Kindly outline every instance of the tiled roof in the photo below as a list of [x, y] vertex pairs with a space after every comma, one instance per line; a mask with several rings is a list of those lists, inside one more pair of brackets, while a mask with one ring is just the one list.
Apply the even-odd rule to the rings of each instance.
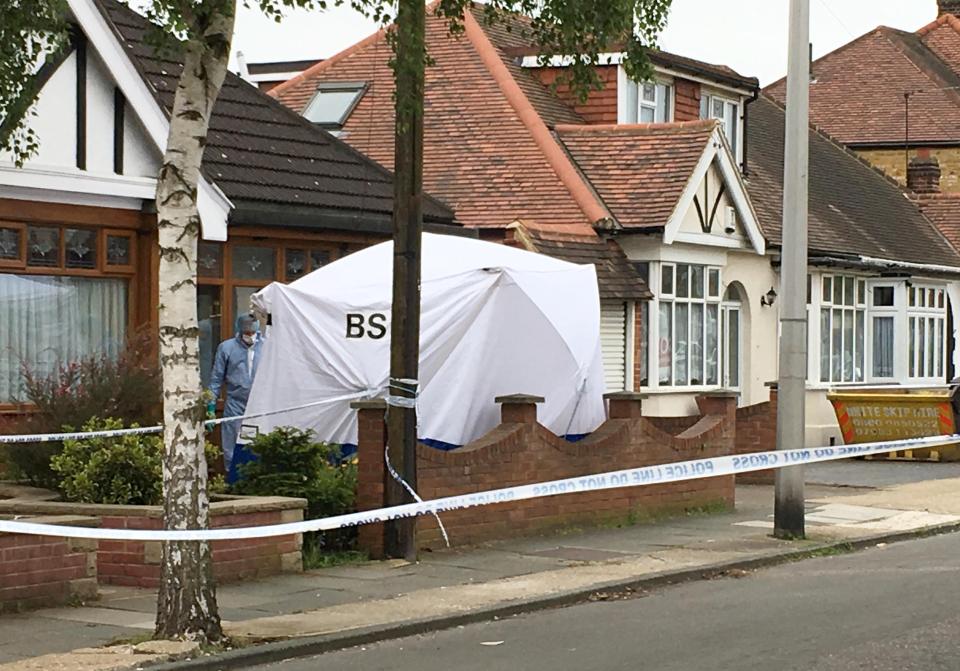
[[[812, 129], [810, 135], [809, 254], [854, 258], [861, 256], [894, 261], [960, 267], [960, 255], [907, 198], [896, 184], [849, 151]], [[770, 99], [762, 97], [751, 106], [750, 121], [751, 172], [748, 182], [748, 190], [766, 236], [773, 246], [780, 246], [782, 230], [783, 159], [785, 115], [782, 108]]]
[[[293, 207], [303, 215], [299, 220], [322, 227], [325, 216], [361, 219], [372, 218], [388, 222], [392, 209], [392, 176], [389, 171], [301, 117], [229, 72], [214, 107], [203, 163], [204, 173], [228, 196], [237, 208], [235, 213], [244, 211], [244, 205]], [[159, 58], [143, 39], [150, 25], [144, 18], [114, 0], [99, 0], [102, 9], [160, 104], [169, 114], [182, 64]], [[453, 214], [446, 206], [431, 198], [424, 201], [424, 220], [432, 222], [452, 222]]]
[[556, 127], [557, 135], [580, 170], [588, 179], [618, 222], [626, 228], [655, 228], [665, 226], [703, 153], [717, 124], [715, 120], [664, 124], [561, 126]]
[[942, 194], [917, 196], [915, 201], [926, 217], [934, 223], [941, 232], [956, 248], [960, 249], [960, 194], [940, 193]]
[[[938, 24], [921, 35], [880, 27], [814, 62], [812, 68], [815, 79], [810, 88], [810, 120], [838, 141], [847, 144], [904, 143], [906, 124], [905, 94], [909, 93], [910, 142], [935, 141], [960, 141], [960, 37], [950, 23]], [[782, 105], [785, 101], [785, 79], [766, 87], [765, 92]]]
[[[579, 225], [592, 224], [544, 153], [544, 148], [532, 134], [530, 124], [543, 122], [521, 114], [515, 101], [503, 90], [510, 82], [499, 82], [483, 61], [492, 54], [498, 62], [503, 59], [481, 29], [458, 37], [449, 35], [447, 22], [427, 12], [427, 47], [434, 64], [427, 68], [424, 133], [424, 188], [454, 207], [458, 220], [467, 226], [504, 228], [519, 217], [550, 225]], [[270, 92], [291, 108], [301, 112], [321, 81], [366, 81], [368, 89], [346, 122], [344, 140], [388, 167], [393, 164], [393, 76], [388, 64], [391, 52], [382, 31], [310, 69]], [[528, 97], [531, 83], [546, 91], [538, 82], [516, 83]], [[562, 109], [558, 100], [550, 109]], [[517, 75], [516, 70], [508, 67], [509, 75]]]
[[653, 297], [647, 285], [617, 243], [600, 238], [588, 227], [564, 231], [545, 230], [529, 223], [518, 222], [511, 226], [514, 244], [569, 262], [579, 264], [593, 263], [596, 268], [601, 299], [644, 300]]

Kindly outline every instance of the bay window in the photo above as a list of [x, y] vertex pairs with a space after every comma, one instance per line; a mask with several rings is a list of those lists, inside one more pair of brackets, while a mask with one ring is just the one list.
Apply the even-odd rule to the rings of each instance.
[[923, 383], [944, 382], [946, 374], [946, 326], [947, 302], [945, 286], [933, 284], [914, 284], [907, 280], [861, 277], [851, 274], [821, 274], [810, 296], [810, 316], [811, 377], [822, 384], [867, 383]]
[[129, 275], [133, 272], [134, 232], [83, 226], [43, 224], [37, 225], [0, 221], [0, 322], [0, 404], [26, 401], [21, 381], [21, 370], [23, 366], [40, 375], [51, 373], [59, 365], [95, 355], [116, 356], [123, 348], [129, 323]]
[[720, 269], [701, 265], [677, 263], [663, 263], [660, 267], [660, 282], [657, 300], [658, 306], [658, 382], [661, 387], [714, 386], [719, 385], [720, 341]]

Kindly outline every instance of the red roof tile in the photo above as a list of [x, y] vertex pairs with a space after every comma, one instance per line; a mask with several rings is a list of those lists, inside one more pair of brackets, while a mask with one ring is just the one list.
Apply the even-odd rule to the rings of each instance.
[[943, 194], [915, 196], [915, 201], [925, 215], [940, 231], [955, 248], [960, 249], [960, 194]]
[[589, 126], [557, 126], [556, 133], [578, 167], [594, 187], [618, 222], [626, 228], [653, 228], [665, 226], [704, 151], [717, 124], [714, 120], [681, 123]]
[[[960, 141], [960, 93], [953, 87], [960, 87], [960, 76], [940, 56], [953, 58], [960, 53], [960, 42], [950, 24], [937, 24], [921, 36], [884, 27], [878, 28], [816, 61], [812, 66], [816, 81], [810, 87], [811, 121], [843, 144], [876, 144], [905, 142], [905, 92], [910, 94], [910, 141]], [[785, 101], [785, 79], [766, 88], [764, 92], [782, 105]], [[953, 65], [960, 71], [960, 58]]]

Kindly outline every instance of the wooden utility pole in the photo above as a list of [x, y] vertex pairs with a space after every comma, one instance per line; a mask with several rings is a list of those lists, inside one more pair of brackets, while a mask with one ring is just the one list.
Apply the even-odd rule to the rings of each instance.
[[[807, 336], [806, 285], [808, 246], [807, 225], [808, 216], [809, 140], [809, 0], [791, 0], [786, 117], [781, 284], [780, 339], [777, 429], [777, 450], [802, 449], [805, 445], [805, 410], [807, 367]], [[780, 538], [803, 538], [805, 533], [804, 476], [802, 465], [777, 469], [775, 488], [775, 535]]]
[[[419, 361], [420, 297], [422, 214], [423, 123], [425, 62], [425, 3], [421, 0], [399, 0], [395, 34], [396, 109], [393, 222], [394, 265], [391, 334], [390, 396], [412, 399], [416, 398]], [[417, 475], [416, 455], [417, 441], [417, 408], [393, 401], [389, 408], [388, 431], [389, 456], [393, 466], [411, 488], [416, 489]], [[416, 560], [415, 517], [387, 524], [385, 549], [387, 556]], [[389, 506], [411, 502], [413, 497], [399, 484], [392, 479], [387, 485], [386, 497]]]

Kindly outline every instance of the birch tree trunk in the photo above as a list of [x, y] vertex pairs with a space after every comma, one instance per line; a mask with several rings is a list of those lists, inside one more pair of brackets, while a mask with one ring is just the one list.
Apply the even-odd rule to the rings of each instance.
[[[165, 155], [158, 179], [157, 198], [159, 246], [159, 337], [163, 384], [165, 458], [163, 463], [164, 523], [167, 529], [203, 529], [209, 526], [209, 505], [204, 440], [205, 407], [199, 373], [198, 332], [196, 301], [196, 260], [200, 222], [197, 205], [198, 183], [211, 112], [226, 75], [235, 14], [235, 0], [213, 1], [200, 8], [204, 13], [184, 45], [184, 68], [176, 91]], [[156, 638], [214, 641], [222, 638], [209, 543], [172, 542], [163, 544], [160, 587], [155, 634]]]

